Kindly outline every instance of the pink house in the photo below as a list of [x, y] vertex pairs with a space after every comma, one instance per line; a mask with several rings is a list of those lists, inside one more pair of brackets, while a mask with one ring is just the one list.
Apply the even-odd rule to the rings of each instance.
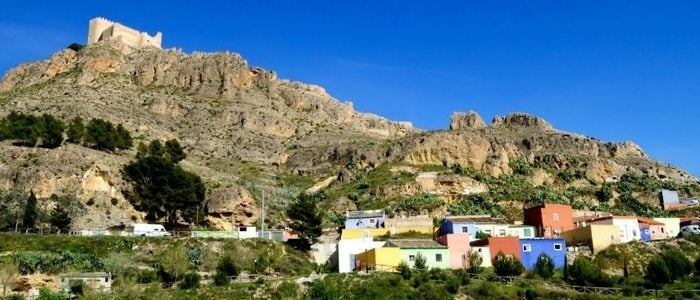
[[437, 242], [443, 245], [447, 246], [449, 255], [449, 267], [452, 269], [460, 269], [464, 268], [468, 266], [468, 256], [470, 248], [469, 238], [469, 234], [445, 234], [437, 238]]

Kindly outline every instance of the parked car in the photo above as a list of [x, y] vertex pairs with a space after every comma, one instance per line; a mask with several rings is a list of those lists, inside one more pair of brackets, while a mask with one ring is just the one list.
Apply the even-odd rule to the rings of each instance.
[[136, 236], [171, 236], [171, 234], [164, 229], [163, 225], [157, 224], [134, 224], [134, 228], [133, 233]]
[[683, 226], [680, 231], [680, 234], [685, 237], [685, 236], [696, 235], [700, 235], [700, 225], [685, 225], [687, 226]]

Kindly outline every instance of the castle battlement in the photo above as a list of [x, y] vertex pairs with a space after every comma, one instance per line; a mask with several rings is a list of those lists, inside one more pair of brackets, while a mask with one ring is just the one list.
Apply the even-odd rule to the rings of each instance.
[[157, 32], [154, 36], [150, 36], [148, 33], [139, 31], [116, 22], [114, 22], [102, 17], [97, 17], [90, 20], [89, 25], [88, 39], [87, 44], [89, 45], [97, 42], [111, 40], [117, 40], [130, 47], [135, 48], [139, 48], [151, 46], [161, 49], [162, 37], [162, 32]]

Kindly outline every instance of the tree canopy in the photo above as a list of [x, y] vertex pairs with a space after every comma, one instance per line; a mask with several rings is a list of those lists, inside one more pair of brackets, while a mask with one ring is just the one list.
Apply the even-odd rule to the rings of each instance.
[[318, 207], [321, 199], [320, 194], [301, 193], [296, 198], [287, 208], [286, 214], [290, 219], [291, 221], [289, 225], [298, 235], [302, 242], [301, 247], [304, 250], [308, 250], [313, 243], [317, 242], [318, 238], [322, 233], [322, 224], [324, 216], [324, 211]]
[[132, 184], [132, 189], [128, 195], [128, 199], [136, 209], [146, 212], [146, 219], [150, 221], [157, 221], [163, 219], [170, 223], [176, 222], [179, 218], [185, 221], [194, 221], [199, 210], [205, 210], [204, 202], [205, 190], [204, 184], [199, 176], [182, 168], [176, 163], [185, 158], [184, 152], [177, 141], [167, 141], [165, 148], [159, 141], [154, 140], [148, 146], [141, 144], [135, 160], [126, 165], [122, 170], [125, 179]]

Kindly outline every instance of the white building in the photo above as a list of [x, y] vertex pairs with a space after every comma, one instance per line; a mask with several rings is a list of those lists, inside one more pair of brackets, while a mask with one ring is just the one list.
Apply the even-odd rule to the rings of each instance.
[[356, 255], [371, 249], [383, 247], [386, 241], [373, 241], [372, 237], [367, 235], [367, 236], [361, 238], [347, 239], [341, 239], [338, 243], [338, 269], [339, 273], [343, 273], [352, 272], [356, 266], [356, 261], [355, 257]]
[[635, 216], [609, 216], [592, 219], [587, 221], [588, 224], [616, 225], [620, 230], [620, 239], [623, 244], [628, 242], [637, 240], [637, 241], [641, 240], [640, 227], [639, 228], [638, 218]]
[[652, 219], [656, 221], [664, 224], [664, 232], [667, 236], [667, 238], [673, 238], [677, 237], [680, 232], [680, 218], [674, 218], [670, 217], [668, 218], [654, 218]]

